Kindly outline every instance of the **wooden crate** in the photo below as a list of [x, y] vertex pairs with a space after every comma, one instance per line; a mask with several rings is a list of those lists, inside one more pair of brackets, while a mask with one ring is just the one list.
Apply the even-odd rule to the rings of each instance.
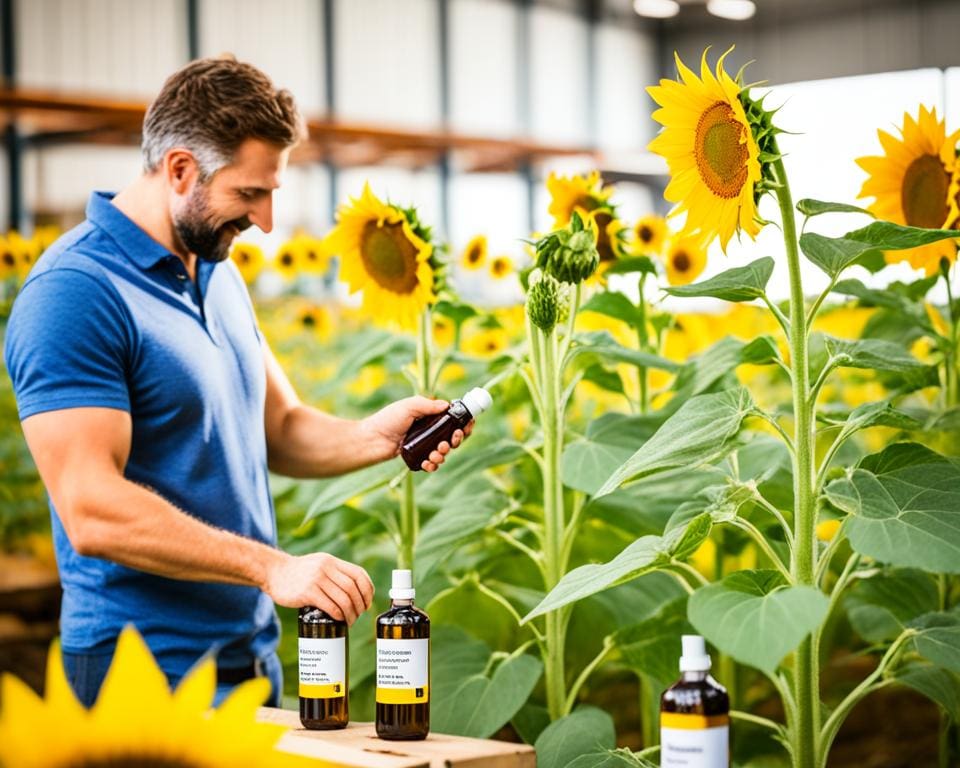
[[377, 738], [373, 723], [350, 723], [346, 729], [323, 731], [302, 729], [298, 712], [271, 708], [260, 708], [256, 719], [263, 722], [277, 723], [290, 727], [278, 743], [277, 748], [283, 751], [351, 766], [367, 768], [535, 768], [536, 763], [534, 749], [528, 745], [431, 733], [425, 741], [387, 741]]

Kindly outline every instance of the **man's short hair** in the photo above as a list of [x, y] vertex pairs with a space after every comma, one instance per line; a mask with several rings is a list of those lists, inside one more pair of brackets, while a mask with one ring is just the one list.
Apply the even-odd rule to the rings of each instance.
[[293, 146], [306, 135], [304, 121], [289, 90], [275, 88], [269, 78], [253, 65], [237, 61], [230, 53], [219, 57], [195, 60], [169, 77], [146, 113], [143, 129], [142, 148], [144, 170], [149, 173], [157, 170], [165, 154], [174, 147], [184, 147], [194, 154], [200, 168], [201, 179], [206, 179], [231, 162], [237, 148], [247, 139], [257, 139], [285, 148]]

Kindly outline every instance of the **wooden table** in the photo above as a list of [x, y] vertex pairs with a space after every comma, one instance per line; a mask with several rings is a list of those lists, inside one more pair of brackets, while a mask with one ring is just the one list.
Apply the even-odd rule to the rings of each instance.
[[350, 723], [346, 729], [323, 731], [302, 729], [298, 712], [271, 708], [261, 708], [257, 714], [258, 721], [282, 724], [290, 728], [277, 743], [277, 748], [283, 751], [345, 765], [366, 768], [535, 768], [536, 763], [534, 749], [528, 745], [431, 733], [425, 741], [387, 741], [377, 738], [373, 723]]

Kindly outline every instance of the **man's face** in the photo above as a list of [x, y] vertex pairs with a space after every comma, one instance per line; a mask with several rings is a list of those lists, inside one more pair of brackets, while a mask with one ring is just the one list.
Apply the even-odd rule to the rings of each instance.
[[287, 162], [289, 151], [255, 139], [248, 139], [237, 149], [233, 161], [204, 182], [196, 181], [178, 209], [173, 214], [174, 228], [185, 249], [205, 261], [220, 262], [227, 258], [232, 242], [238, 234], [253, 224], [265, 232], [272, 230], [272, 193], [280, 184], [280, 178]]

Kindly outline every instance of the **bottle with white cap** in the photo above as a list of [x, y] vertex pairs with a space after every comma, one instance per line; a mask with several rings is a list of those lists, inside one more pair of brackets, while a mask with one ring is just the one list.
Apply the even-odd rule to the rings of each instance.
[[408, 467], [413, 471], [421, 470], [423, 462], [428, 461], [431, 453], [444, 441], [449, 443], [456, 429], [463, 429], [482, 412], [488, 410], [492, 404], [492, 398], [487, 390], [479, 386], [467, 392], [461, 399], [452, 402], [446, 411], [418, 418], [412, 424], [405, 437], [401, 446], [401, 455]]
[[391, 608], [376, 619], [376, 732], [380, 738], [391, 740], [416, 740], [426, 738], [429, 732], [430, 714], [430, 622], [427, 614], [413, 605], [415, 591], [410, 570], [394, 570], [390, 592]]
[[711, 659], [707, 653], [704, 638], [698, 635], [683, 635], [680, 662], [681, 679], [662, 694], [660, 711], [661, 741], [661, 765], [682, 768], [729, 768], [729, 699], [726, 689], [710, 676]]

